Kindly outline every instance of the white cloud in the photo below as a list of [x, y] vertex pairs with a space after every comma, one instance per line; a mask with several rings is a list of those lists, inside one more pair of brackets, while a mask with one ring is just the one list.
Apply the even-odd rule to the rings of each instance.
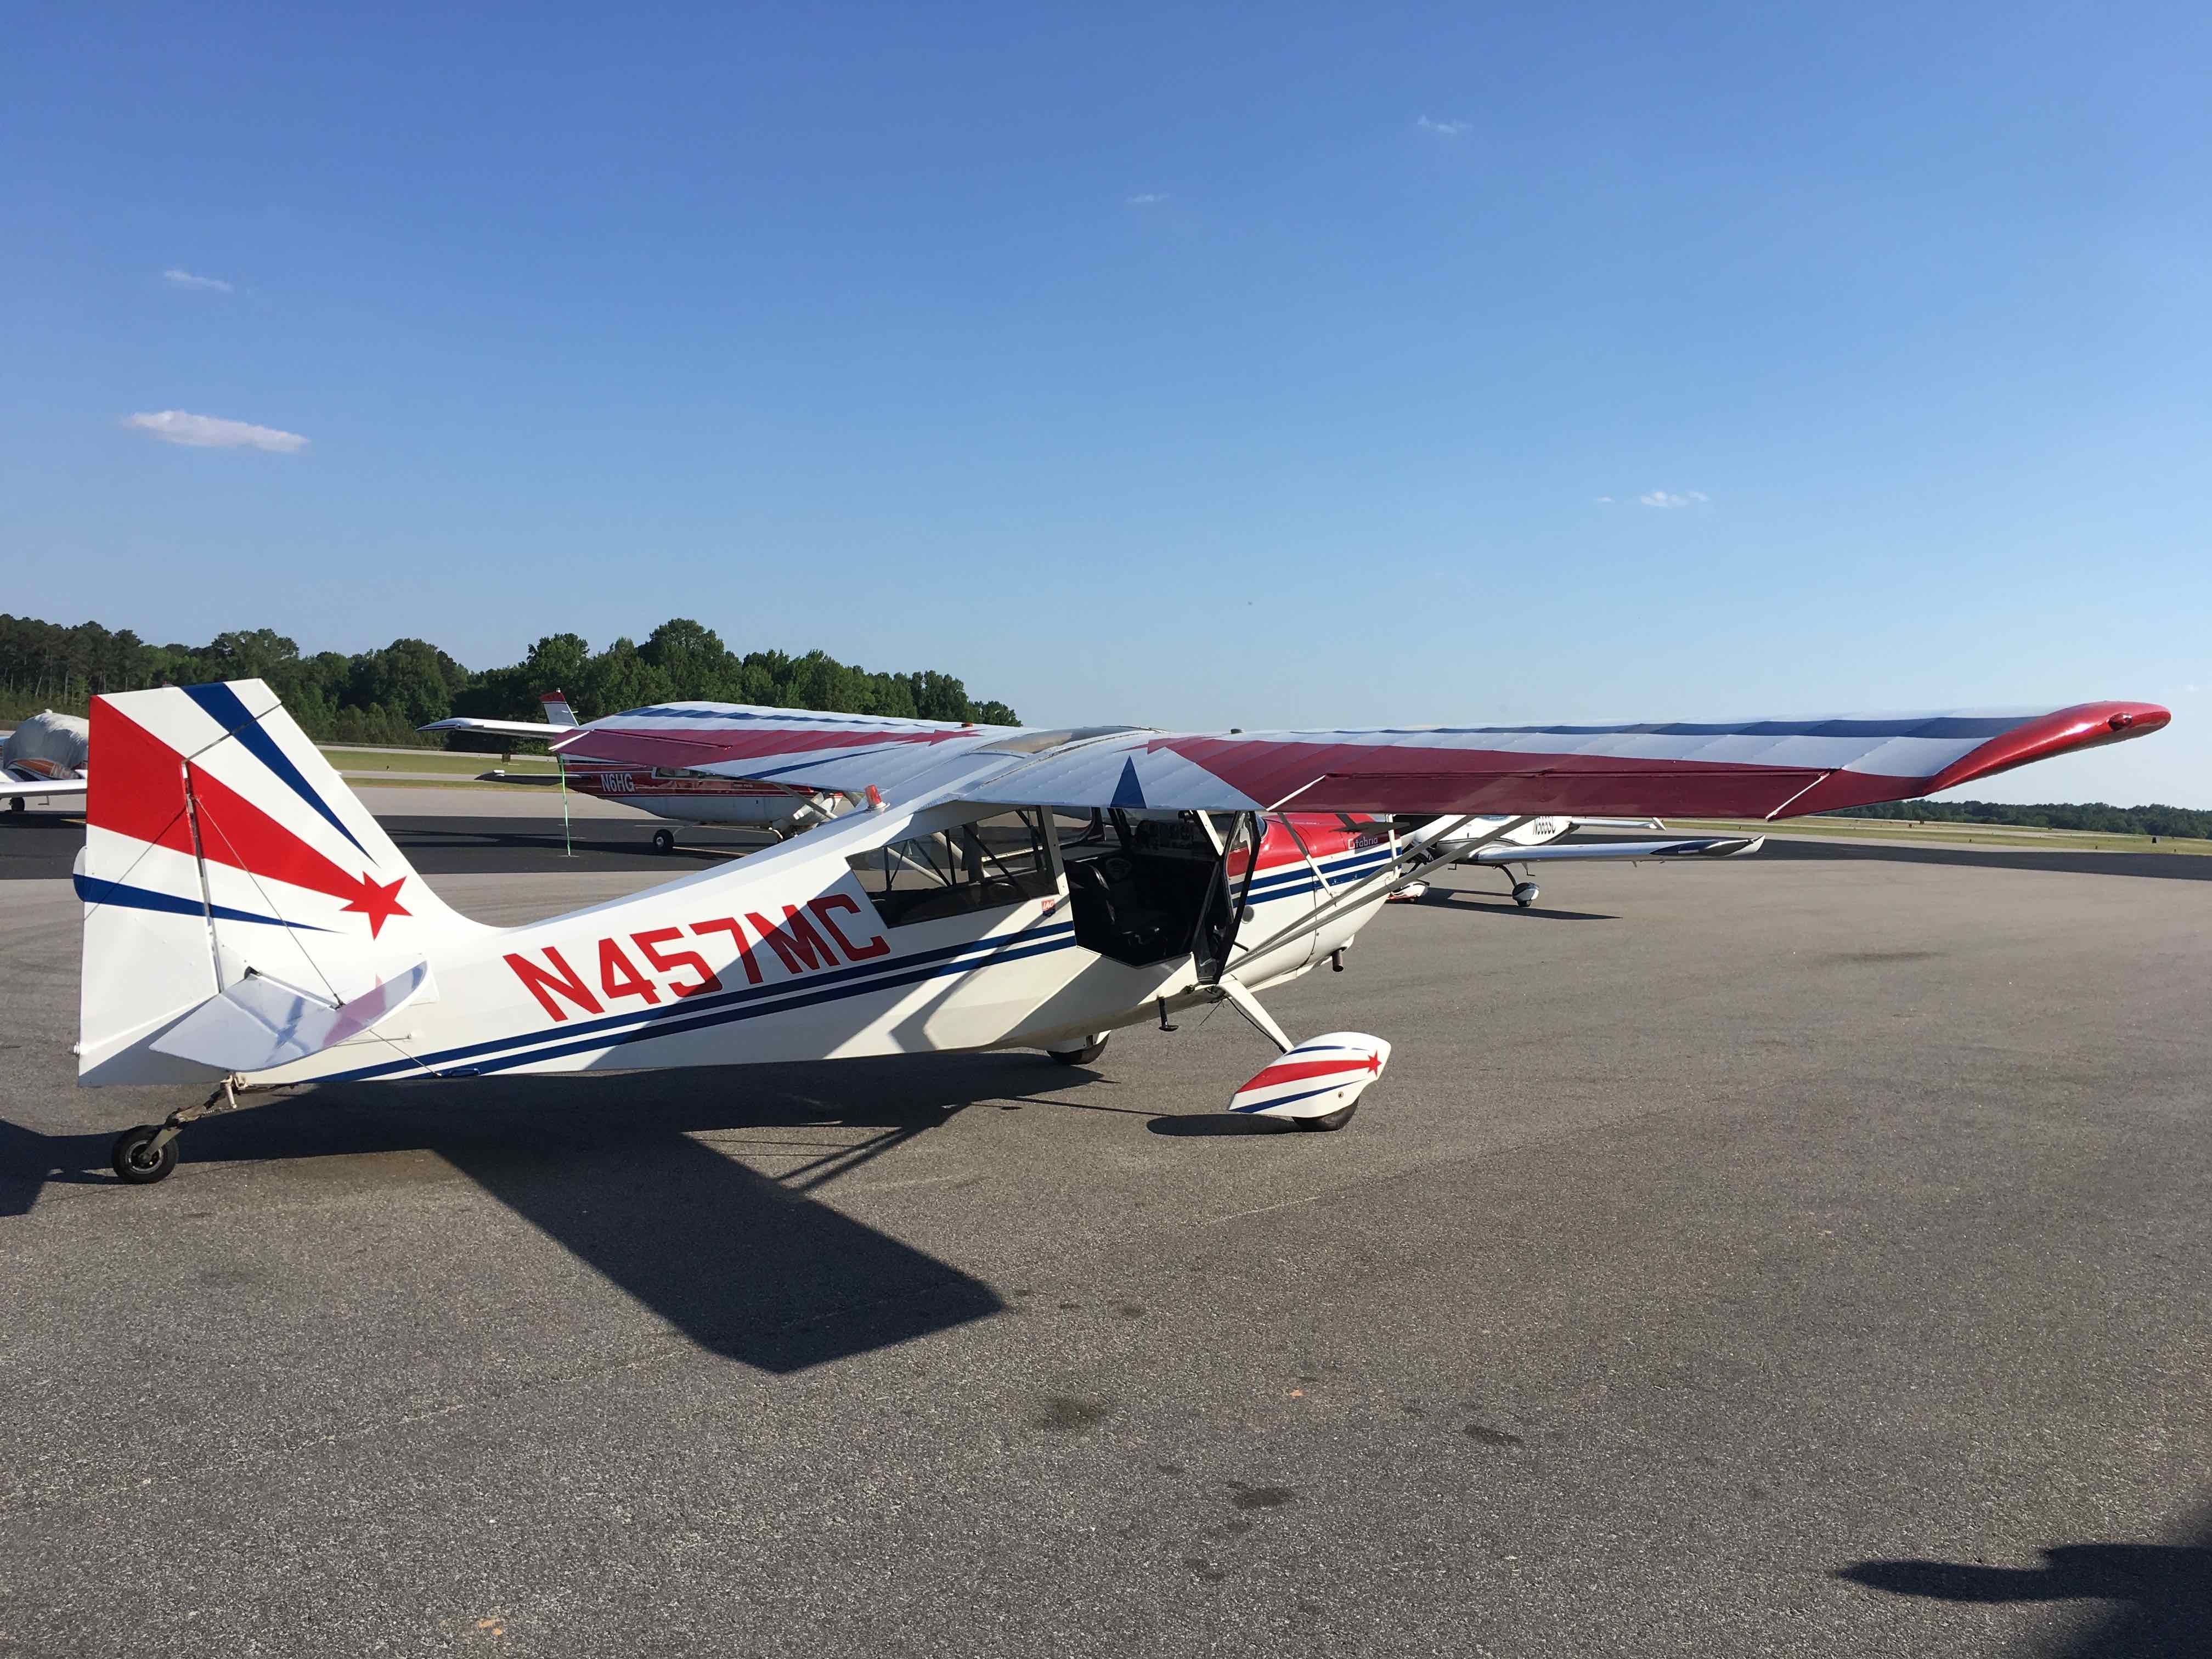
[[1443, 137], [1455, 138], [1463, 137], [1471, 130], [1469, 122], [1455, 120], [1436, 120], [1423, 113], [1417, 118], [1417, 127], [1421, 131]]
[[1703, 492], [1693, 490], [1678, 493], [1658, 489], [1638, 495], [1638, 501], [1644, 506], [1659, 508], [1680, 508], [1707, 502], [1710, 498]]
[[1615, 499], [1610, 495], [1603, 495], [1595, 498], [1597, 504], [1613, 504]]
[[1150, 206], [1165, 202], [1169, 198], [1165, 192], [1144, 192], [1127, 197], [1125, 200], [1127, 205], [1136, 207]]
[[234, 285], [228, 281], [197, 275], [175, 267], [162, 271], [163, 278], [173, 286], [179, 289], [228, 294], [234, 291]]
[[255, 424], [176, 410], [134, 414], [125, 418], [124, 425], [147, 432], [162, 441], [188, 447], [222, 448], [249, 448], [279, 453], [295, 453], [307, 447], [310, 440], [300, 434]]

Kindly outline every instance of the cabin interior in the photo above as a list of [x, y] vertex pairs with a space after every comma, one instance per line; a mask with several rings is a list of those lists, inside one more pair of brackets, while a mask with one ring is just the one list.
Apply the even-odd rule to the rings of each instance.
[[887, 928], [994, 910], [1058, 893], [1064, 877], [1078, 943], [1114, 960], [1141, 967], [1191, 954], [1198, 957], [1201, 975], [1218, 971], [1235, 936], [1234, 898], [1225, 865], [1249, 841], [1249, 823], [1237, 815], [1106, 811], [1079, 815], [1020, 808], [853, 856], [852, 866]]

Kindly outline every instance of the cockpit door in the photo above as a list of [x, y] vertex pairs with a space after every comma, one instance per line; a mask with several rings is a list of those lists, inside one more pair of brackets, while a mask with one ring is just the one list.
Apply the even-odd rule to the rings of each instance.
[[1193, 945], [1194, 967], [1200, 984], [1217, 983], [1231, 959], [1240, 927], [1250, 914], [1251, 889], [1260, 865], [1261, 819], [1256, 813], [1239, 813], [1232, 815], [1200, 814], [1200, 820], [1219, 850], [1212, 885], [1201, 912]]

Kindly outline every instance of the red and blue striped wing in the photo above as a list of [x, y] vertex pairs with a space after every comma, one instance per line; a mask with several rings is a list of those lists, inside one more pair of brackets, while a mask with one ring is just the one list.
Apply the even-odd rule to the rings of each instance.
[[973, 792], [978, 799], [1074, 805], [1238, 811], [1261, 809], [1414, 814], [1511, 813], [1760, 817], [1790, 816], [1927, 794], [2040, 759], [2150, 732], [2168, 723], [2166, 709], [2138, 702], [2094, 702], [2059, 709], [1637, 725], [1498, 726], [1227, 734], [1133, 733], [1048, 755], [997, 774]]
[[2155, 732], [2170, 720], [2167, 710], [2147, 702], [2100, 702], [2054, 708], [1701, 722], [1431, 727], [1211, 733], [1097, 727], [1061, 733], [705, 703], [659, 706], [598, 721], [555, 746], [574, 757], [683, 769], [812, 789], [864, 791], [909, 799], [937, 789], [994, 804], [1230, 811], [1290, 807], [1301, 811], [1779, 817], [1929, 794], [2040, 759]]

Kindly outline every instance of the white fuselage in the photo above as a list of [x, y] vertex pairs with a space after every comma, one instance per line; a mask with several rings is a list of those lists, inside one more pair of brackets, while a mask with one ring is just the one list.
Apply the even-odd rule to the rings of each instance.
[[[863, 811], [744, 860], [617, 902], [518, 928], [490, 931], [461, 921], [427, 945], [434, 986], [362, 1037], [253, 1078], [255, 1083], [714, 1065], [1043, 1045], [1136, 1023], [1203, 997], [1199, 962], [1189, 951], [1138, 967], [1079, 945], [1067, 876], [1055, 856], [1048, 890], [1013, 903], [900, 926], [888, 926], [847, 860], [849, 851], [877, 842], [878, 816]], [[1261, 944], [1389, 860], [1385, 842], [1311, 852], [1271, 823], [1239, 933], [1240, 944]], [[1380, 887], [1321, 927], [1260, 955], [1232, 954], [1229, 967], [1255, 991], [1302, 973], [1351, 939], [1383, 900]], [[953, 805], [916, 811], [900, 834], [949, 830], [975, 809]]]

